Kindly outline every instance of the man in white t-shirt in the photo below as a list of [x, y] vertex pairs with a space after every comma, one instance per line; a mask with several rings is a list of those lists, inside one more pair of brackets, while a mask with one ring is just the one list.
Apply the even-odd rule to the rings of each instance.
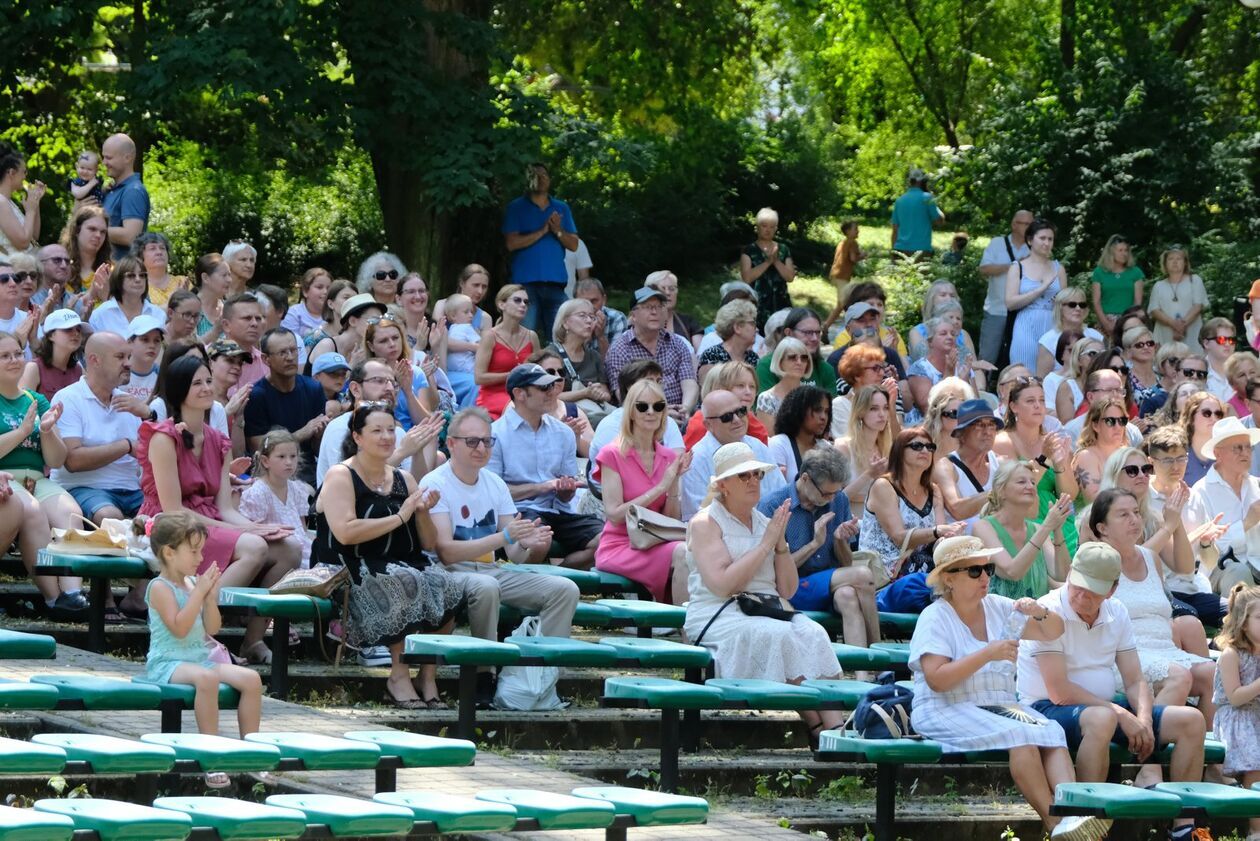
[[158, 376], [158, 359], [162, 352], [165, 329], [165, 323], [151, 314], [141, 314], [130, 322], [126, 336], [130, 353], [128, 381], [121, 387], [124, 392], [148, 404], [155, 389]]
[[1019, 210], [1014, 215], [1010, 224], [1011, 232], [1007, 235], [994, 237], [985, 248], [979, 267], [981, 274], [988, 279], [988, 284], [980, 335], [979, 358], [997, 363], [1002, 347], [1002, 340], [1006, 326], [1007, 310], [1005, 303], [1006, 276], [1010, 266], [1030, 253], [1024, 234], [1034, 218], [1032, 213], [1026, 210]]
[[576, 281], [590, 277], [593, 264], [587, 247], [584, 241], [579, 237], [577, 250], [573, 251], [566, 250], [564, 259], [567, 276], [567, 281], [565, 289], [566, 297], [571, 298], [575, 296]]
[[[1066, 585], [1040, 598], [1038, 603], [1061, 616], [1066, 626], [1062, 636], [1052, 641], [1021, 641], [1017, 670], [1018, 699], [1063, 727], [1069, 748], [1076, 751], [1076, 775], [1078, 782], [1102, 782], [1107, 779], [1111, 743], [1127, 746], [1141, 762], [1159, 747], [1175, 741], [1169, 772], [1174, 782], [1201, 781], [1203, 770], [1203, 746], [1206, 728], [1202, 714], [1192, 706], [1156, 706], [1151, 689], [1143, 674], [1129, 614], [1122, 602], [1112, 598], [1122, 572], [1119, 552], [1103, 542], [1082, 543], [1073, 560]], [[1160, 782], [1159, 765], [1144, 765], [1134, 787]], [[1170, 837], [1179, 841], [1190, 837], [1183, 827], [1193, 827], [1193, 820], [1178, 819]], [[1116, 668], [1125, 686], [1126, 701], [1114, 702]]]
[[[439, 491], [440, 497], [429, 513], [437, 533], [436, 552], [447, 569], [464, 580], [471, 634], [489, 640], [496, 641], [500, 602], [539, 613], [542, 636], [568, 637], [579, 596], [578, 586], [566, 578], [507, 569], [495, 562], [495, 553], [501, 549], [513, 563], [526, 563], [532, 553], [545, 551], [552, 541], [551, 529], [539, 520], [526, 520], [519, 514], [505, 480], [487, 468], [494, 445], [490, 416], [482, 409], [475, 407], [456, 412], [449, 425], [446, 439], [451, 459], [422, 479], [420, 488]], [[493, 696], [491, 671], [478, 674], [478, 702], [487, 704]]]

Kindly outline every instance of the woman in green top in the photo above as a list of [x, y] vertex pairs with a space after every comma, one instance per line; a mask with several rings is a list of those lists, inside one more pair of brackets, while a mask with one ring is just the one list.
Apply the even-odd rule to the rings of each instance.
[[1098, 263], [1091, 276], [1091, 296], [1095, 313], [1099, 321], [1101, 331], [1107, 336], [1113, 331], [1116, 317], [1132, 306], [1141, 306], [1143, 302], [1144, 273], [1135, 264], [1130, 245], [1127, 239], [1117, 234], [1110, 237], [1103, 249]]
[[1025, 462], [1007, 461], [1002, 464], [993, 480], [988, 503], [973, 528], [973, 535], [983, 541], [986, 547], [1002, 549], [992, 559], [998, 569], [990, 584], [990, 592], [1010, 598], [1039, 598], [1062, 584], [1072, 559], [1060, 530], [1071, 512], [1072, 504], [1068, 495], [1061, 495], [1039, 524], [1036, 519], [1039, 506], [1036, 476]]

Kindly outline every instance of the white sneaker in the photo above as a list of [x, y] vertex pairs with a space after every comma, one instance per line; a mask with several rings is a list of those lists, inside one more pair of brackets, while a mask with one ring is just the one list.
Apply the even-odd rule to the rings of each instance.
[[1104, 838], [1114, 822], [1109, 819], [1104, 819], [1091, 816], [1069, 816], [1062, 819], [1052, 832], [1050, 837], [1059, 841], [1099, 841]]
[[368, 667], [383, 666], [389, 666], [392, 662], [392, 656], [387, 646], [373, 646], [362, 650], [356, 655], [359, 665]]

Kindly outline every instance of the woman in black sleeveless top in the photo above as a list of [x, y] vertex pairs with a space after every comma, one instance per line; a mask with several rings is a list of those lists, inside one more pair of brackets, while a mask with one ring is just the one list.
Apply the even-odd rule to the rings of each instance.
[[464, 597], [461, 581], [428, 561], [422, 552], [421, 536], [427, 534], [432, 545], [432, 526], [427, 513], [437, 499], [436, 491], [420, 492], [412, 476], [386, 463], [395, 446], [393, 411], [382, 402], [359, 405], [353, 413], [343, 451], [346, 460], [329, 469], [317, 501], [317, 531], [312, 558], [319, 563], [345, 564], [352, 581], [345, 624], [349, 643], [359, 648], [381, 645], [389, 647], [392, 658], [386, 698], [405, 709], [442, 708], [436, 685], [436, 666], [423, 666], [414, 685], [408, 667], [400, 661], [406, 635], [434, 631], [450, 633], [454, 613]]

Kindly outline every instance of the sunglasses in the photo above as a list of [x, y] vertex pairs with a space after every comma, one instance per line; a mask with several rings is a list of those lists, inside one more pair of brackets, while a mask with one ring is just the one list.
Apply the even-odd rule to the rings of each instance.
[[919, 452], [926, 450], [933, 453], [937, 451], [938, 447], [934, 442], [913, 441], [906, 445], [908, 449], [909, 449]]
[[17, 282], [22, 283], [28, 280], [36, 281], [40, 278], [39, 272], [21, 271], [15, 273], [14, 277], [16, 278]]
[[1081, 357], [1096, 357], [1100, 352], [1101, 354], [1101, 349], [1090, 349], [1082, 352]]
[[737, 417], [745, 417], [748, 413], [747, 407], [742, 406], [734, 410], [726, 412], [716, 416], [706, 416], [706, 420], [715, 420], [724, 423], [730, 423]]
[[487, 449], [492, 449], [497, 439], [494, 435], [485, 437], [469, 436], [448, 436], [448, 440], [462, 441], [469, 449], [474, 450], [484, 447]]
[[59, 265], [64, 264], [69, 264], [71, 260], [67, 257], [54, 256], [54, 257], [43, 258], [42, 262], [51, 262]]
[[3, 274], [0, 274], [0, 283], [15, 283], [15, 284], [19, 282], [16, 275], [12, 273], [7, 273]]
[[1121, 364], [1119, 365], [1108, 366], [1108, 369], [1113, 371], [1119, 374], [1123, 377], [1128, 376], [1130, 372], [1129, 366]]
[[1124, 465], [1122, 468], [1123, 472], [1130, 478], [1137, 478], [1139, 474], [1143, 474], [1148, 477], [1152, 476], [1154, 472], [1154, 466], [1150, 464], [1140, 465]]
[[646, 401], [637, 401], [634, 408], [641, 413], [647, 413], [650, 411], [656, 413], [661, 413], [665, 411], [667, 407], [666, 401], [658, 401], [650, 403]]
[[530, 300], [526, 297], [516, 296], [511, 297], [507, 300], [511, 303], [519, 305], [528, 305]]
[[755, 470], [736, 474], [732, 478], [738, 479], [746, 484], [758, 483], [762, 480], [764, 473], [760, 470]]
[[796, 361], [805, 362], [809, 360], [809, 356], [804, 354], [787, 354], [784, 358], [788, 361]]
[[1098, 419], [1102, 423], [1110, 427], [1122, 426], [1126, 424], [1128, 419], [1126, 417], [1114, 416], [1104, 416]]
[[1170, 357], [1164, 360], [1163, 365], [1167, 365], [1175, 370], [1179, 367], [1182, 361], [1180, 358]]
[[1205, 408], [1200, 408], [1199, 413], [1200, 417], [1209, 418], [1221, 419], [1225, 416], [1223, 410], [1213, 410]]
[[1077, 309], [1085, 309], [1088, 303], [1079, 301], [1066, 301], [1062, 303], [1062, 307]]
[[980, 578], [981, 574], [986, 575], [991, 578], [994, 576], [996, 569], [996, 564], [991, 562], [986, 564], [961, 567], [947, 570], [945, 571], [952, 574], [965, 572], [973, 580]]
[[395, 270], [391, 270], [385, 271], [376, 271], [373, 276], [376, 280], [397, 280], [400, 274]]
[[147, 271], [142, 271], [140, 272], [126, 272], [122, 275], [124, 279], [136, 279], [138, 278], [147, 281], [149, 277]]
[[1188, 369], [1182, 368], [1181, 371], [1182, 376], [1187, 379], [1191, 379], [1206, 380], [1207, 376], [1207, 370]]
[[1145, 340], [1134, 343], [1131, 347], [1131, 349], [1143, 349], [1155, 347], [1155, 342], [1152, 340]]
[[563, 377], [564, 375], [563, 369], [557, 368], [544, 368], [545, 372], [553, 376], [559, 377]]
[[1223, 346], [1228, 345], [1233, 345], [1235, 342], [1235, 336], [1231, 335], [1223, 335], [1204, 339], [1203, 340], [1203, 344], [1212, 343]]
[[942, 418], [951, 419], [957, 419], [959, 413], [957, 409], [950, 410], [943, 410], [940, 414]]

